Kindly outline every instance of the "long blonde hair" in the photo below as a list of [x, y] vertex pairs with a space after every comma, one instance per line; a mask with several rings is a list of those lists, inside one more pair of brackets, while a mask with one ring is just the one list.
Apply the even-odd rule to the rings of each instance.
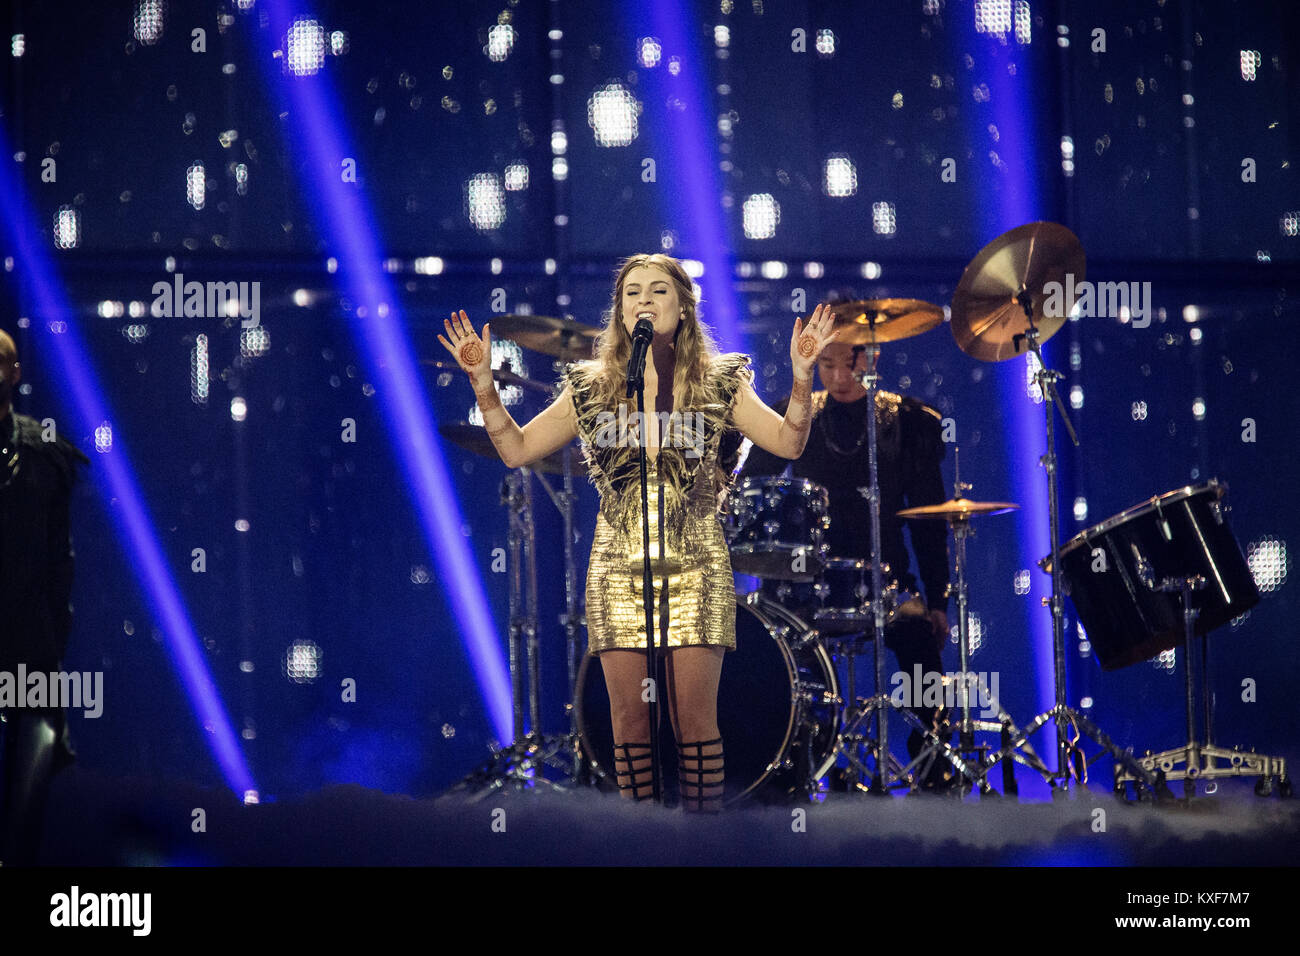
[[718, 351], [708, 327], [699, 319], [693, 284], [678, 260], [664, 253], [630, 255], [619, 266], [609, 309], [604, 313], [602, 330], [597, 339], [595, 358], [579, 366], [592, 383], [594, 397], [599, 407], [613, 410], [626, 401], [626, 369], [631, 353], [631, 337], [624, 324], [623, 303], [623, 287], [629, 272], [638, 267], [656, 267], [666, 272], [675, 287], [683, 315], [679, 323], [675, 338], [674, 394], [680, 398], [684, 408], [694, 408], [705, 402], [705, 374]]

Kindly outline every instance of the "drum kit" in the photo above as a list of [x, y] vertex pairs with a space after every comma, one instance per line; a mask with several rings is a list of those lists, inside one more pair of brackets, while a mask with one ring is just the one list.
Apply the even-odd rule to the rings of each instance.
[[[1260, 597], [1227, 518], [1226, 486], [1218, 480], [1161, 494], [1059, 544], [1054, 406], [1074, 444], [1079, 443], [1054, 384], [1061, 375], [1045, 366], [1040, 345], [1063, 327], [1073, 303], [1050, 303], [1043, 289], [1084, 277], [1085, 253], [1073, 233], [1056, 223], [1036, 222], [1013, 229], [989, 243], [965, 269], [951, 302], [951, 330], [960, 349], [979, 361], [999, 362], [1030, 353], [1046, 417], [1047, 450], [1040, 460], [1047, 474], [1051, 553], [1038, 564], [1051, 578], [1055, 705], [1020, 727], [969, 670], [971, 637], [966, 548], [973, 520], [1017, 510], [1015, 503], [970, 500], [958, 472], [952, 500], [898, 512], [909, 521], [945, 520], [955, 540], [957, 631], [961, 670], [942, 678], [955, 711], [946, 722], [927, 725], [888, 694], [880, 639], [888, 625], [909, 613], [910, 594], [898, 589], [880, 555], [880, 506], [875, 415], [867, 415], [868, 508], [873, 546], [870, 560], [836, 557], [824, 541], [831, 517], [826, 489], [804, 478], [742, 478], [729, 493], [721, 514], [735, 573], [759, 578], [759, 589], [736, 597], [736, 651], [727, 655], [719, 691], [718, 724], [727, 747], [726, 802], [814, 798], [832, 788], [883, 794], [895, 788], [916, 791], [941, 767], [955, 793], [995, 794], [989, 776], [1000, 768], [1003, 794], [1016, 793], [1013, 763], [1029, 767], [1060, 797], [1106, 753], [1114, 758], [1114, 790], [1120, 794], [1171, 799], [1168, 781], [1183, 780], [1185, 796], [1192, 796], [1197, 779], [1257, 777], [1256, 792], [1291, 794], [1284, 759], [1213, 745], [1208, 687], [1208, 633], [1247, 612]], [[574, 445], [507, 476], [501, 495], [510, 517], [510, 661], [515, 739], [452, 790], [490, 793], [507, 786], [613, 786], [613, 743], [608, 698], [596, 659], [580, 655], [578, 631], [582, 623], [573, 550], [573, 477], [586, 471]], [[1085, 715], [1066, 703], [1064, 596], [1069, 595], [1103, 670], [1113, 670], [1183, 647], [1188, 741], [1184, 747], [1139, 757], [1117, 745]], [[531, 475], [539, 480], [564, 520], [565, 608], [561, 616], [568, 668], [567, 734], [542, 734]], [[867, 408], [875, 407], [881, 345], [924, 334], [945, 322], [942, 307], [909, 298], [835, 303], [837, 342], [864, 347]], [[565, 319], [516, 314], [493, 319], [493, 334], [563, 363], [592, 357], [597, 329]], [[904, 765], [890, 751], [888, 715], [894, 710], [920, 735], [924, 746]], [[482, 428], [464, 423], [441, 426], [443, 437], [478, 456], [498, 457]], [[1191, 648], [1200, 635], [1204, 740], [1196, 739]], [[1051, 722], [1056, 728], [1056, 767], [1051, 769], [1035, 752], [1028, 738]], [[876, 693], [858, 697], [856, 660], [871, 648]], [[504, 369], [493, 372], [498, 381], [549, 395], [554, 389]], [[971, 700], [977, 694], [992, 706], [997, 719], [974, 719]], [[1084, 735], [1101, 749], [1089, 758], [1078, 741]], [[977, 742], [976, 733], [998, 734], [998, 743]], [[553, 489], [547, 475], [561, 475], [562, 490]]]

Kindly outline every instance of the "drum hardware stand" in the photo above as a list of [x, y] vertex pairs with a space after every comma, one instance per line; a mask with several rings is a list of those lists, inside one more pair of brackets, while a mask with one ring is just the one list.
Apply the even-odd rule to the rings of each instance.
[[[966, 574], [967, 559], [966, 540], [974, 534], [969, 514], [949, 516], [948, 522], [953, 534], [956, 552], [958, 641], [960, 652], [960, 674], [958, 678], [957, 697], [961, 710], [956, 751], [974, 765], [971, 770], [961, 769], [963, 794], [967, 782], [983, 795], [993, 792], [987, 777], [996, 761], [1006, 755], [1040, 773], [1050, 785], [1050, 772], [1026, 738], [1017, 748], [1007, 746], [1021, 734], [1012, 719], [993, 696], [980, 676], [976, 675], [976, 693], [997, 706], [998, 721], [972, 719], [970, 703], [971, 686], [969, 664], [971, 650], [969, 626], [969, 595]], [[930, 765], [938, 756], [940, 739], [936, 736], [919, 753], [914, 763], [924, 762], [920, 776], [928, 773]], [[995, 758], [989, 758], [990, 745], [975, 743], [975, 731], [997, 732], [1001, 735], [1001, 749]], [[959, 448], [954, 448], [955, 471], [953, 499], [961, 501], [974, 486], [960, 480]], [[1004, 794], [1015, 795], [1018, 791], [1012, 770], [1013, 762], [1002, 765]]]
[[[843, 656], [846, 663], [847, 679], [845, 686], [846, 696], [835, 702], [846, 708], [845, 715], [849, 719], [842, 724], [833, 749], [809, 777], [809, 792], [815, 792], [819, 781], [833, 770], [840, 755], [849, 762], [844, 775], [849, 792], [863, 790], [878, 794], [884, 793], [886, 784], [877, 786], [882, 774], [897, 781], [905, 781], [910, 788], [912, 782], [910, 776], [900, 762], [879, 744], [879, 739], [862, 732], [862, 726], [870, 720], [882, 695], [877, 695], [865, 701], [856, 696], [856, 658], [861, 651], [851, 639], [859, 635], [847, 635], [843, 649], [832, 654], [834, 660]], [[865, 750], [875, 761], [877, 769], [875, 775], [858, 756], [859, 749]], [[924, 731], [924, 726], [910, 711], [902, 710], [903, 714], [913, 720], [918, 729]], [[863, 787], [858, 784], [859, 777], [870, 777], [874, 780], [870, 787]], [[887, 767], [880, 759], [881, 753], [888, 754]], [[873, 640], [873, 653], [879, 658], [879, 648]], [[891, 700], [884, 694], [884, 706], [889, 706]], [[883, 722], [877, 714], [877, 725]]]
[[[873, 651], [876, 695], [873, 702], [882, 695], [885, 684], [883, 656], [880, 646], [883, 641], [885, 622], [883, 602], [883, 561], [880, 537], [880, 493], [878, 477], [877, 416], [877, 391], [879, 383], [878, 363], [881, 352], [879, 345], [873, 340], [867, 348], [869, 359], [864, 378], [864, 386], [867, 392], [869, 491], [868, 497], [872, 540], [872, 592], [871, 599]], [[889, 785], [889, 762], [892, 758], [888, 744], [888, 727], [884, 707], [872, 708], [870, 702], [862, 713], [876, 712], [876, 773], [872, 786], [872, 791], [879, 795], [886, 793]], [[851, 705], [857, 701], [851, 691], [849, 700]], [[876, 317], [873, 312], [871, 323], [873, 331]]]
[[[1293, 793], [1284, 758], [1258, 754], [1252, 748], [1248, 753], [1235, 746], [1230, 750], [1212, 744], [1212, 719], [1209, 688], [1208, 633], [1202, 634], [1202, 664], [1200, 676], [1204, 711], [1204, 744], [1196, 739], [1195, 728], [1192, 641], [1199, 610], [1193, 606], [1193, 593], [1206, 587], [1204, 576], [1167, 577], [1155, 582], [1152, 565], [1140, 555], [1137, 562], [1139, 576], [1146, 588], [1165, 593], [1180, 592], [1183, 610], [1184, 632], [1183, 646], [1187, 741], [1186, 746], [1152, 754], [1149, 750], [1138, 762], [1148, 772], [1158, 772], [1163, 780], [1182, 780], [1184, 801], [1194, 797], [1197, 779], [1215, 780], [1225, 777], [1259, 776], [1255, 789], [1260, 796], [1270, 795], [1275, 778], [1280, 796], [1289, 797]], [[1127, 783], [1137, 781], [1133, 774], [1123, 772], [1117, 764], [1115, 771], [1115, 786], [1117, 791], [1125, 789]]]
[[579, 657], [578, 629], [583, 620], [578, 607], [574, 553], [575, 536], [573, 516], [575, 496], [573, 491], [572, 448], [567, 446], [563, 451], [563, 490], [557, 493], [542, 473], [537, 472], [537, 478], [560, 513], [563, 521], [565, 582], [565, 608], [559, 619], [565, 634], [566, 669], [568, 696], [565, 703], [565, 710], [568, 720], [568, 747], [572, 779], [575, 784], [587, 775], [590, 763], [581, 749], [577, 720], [576, 694]]
[[[876, 795], [886, 795], [890, 786], [900, 782], [915, 786], [908, 769], [899, 763], [889, 750], [887, 713], [893, 707], [934, 745], [944, 750], [954, 765], [969, 773], [964, 760], [909, 710], [895, 705], [885, 689], [884, 657], [881, 651], [885, 626], [883, 569], [880, 539], [880, 494], [878, 474], [877, 420], [878, 361], [881, 349], [874, 339], [874, 328], [880, 313], [872, 311], [868, 322], [873, 331], [872, 341], [865, 346], [868, 357], [866, 368], [860, 377], [867, 394], [868, 461], [870, 480], [868, 495], [872, 544], [872, 593], [869, 605], [871, 610], [873, 655], [876, 695], [860, 702], [856, 696], [855, 666], [856, 650], [850, 648], [847, 657], [848, 672], [847, 723], [843, 724], [835, 746], [816, 775], [817, 780], [833, 768], [837, 756], [844, 755], [848, 761], [847, 780], [851, 791], [857, 789], [857, 775], [869, 772], [854, 752], [861, 746], [875, 758], [875, 771], [868, 791]], [[860, 727], [875, 715], [875, 738], [861, 734]]]
[[[940, 753], [966, 778], [974, 780], [978, 774], [978, 766], [972, 764], [947, 741], [940, 737], [933, 726], [929, 727], [909, 709], [895, 704], [891, 695], [882, 691], [867, 699], [855, 698], [854, 660], [857, 650], [850, 648], [846, 656], [848, 668], [846, 721], [843, 725], [835, 746], [813, 777], [813, 786], [833, 768], [838, 756], [844, 756], [849, 764], [846, 775], [849, 791], [862, 790], [877, 795], [886, 794], [889, 786], [904, 786], [912, 791], [918, 790], [920, 778], [912, 772], [922, 763], [927, 770], [930, 762]], [[874, 718], [877, 726], [883, 725], [890, 709], [895, 710], [916, 730], [922, 734], [926, 745], [918, 757], [905, 766], [881, 745], [880, 739], [863, 733], [861, 729]], [[875, 761], [874, 774], [857, 755], [860, 748]], [[860, 776], [873, 778], [870, 785], [861, 786], [856, 782]], [[874, 652], [878, 662], [881, 655], [878, 642], [873, 642]], [[887, 761], [881, 761], [881, 754], [889, 755]]]
[[[557, 736], [541, 733], [540, 667], [537, 619], [537, 587], [535, 553], [535, 530], [529, 468], [521, 468], [508, 473], [502, 486], [502, 503], [507, 506], [509, 519], [508, 539], [510, 568], [508, 656], [512, 695], [512, 743], [504, 748], [493, 746], [491, 758], [447, 792], [477, 791], [474, 802], [509, 786], [524, 790], [542, 784], [557, 792], [566, 789], [559, 783], [546, 779], [540, 771], [547, 767], [559, 770], [572, 780], [577, 773], [573, 760], [577, 734]], [[528, 726], [525, 730], [525, 705], [528, 711]]]
[[1052, 775], [1054, 798], [1065, 796], [1074, 767], [1082, 772], [1089, 763], [1075, 741], [1068, 740], [1066, 728], [1071, 723], [1114, 757], [1116, 764], [1125, 766], [1142, 782], [1154, 791], [1157, 782], [1154, 774], [1140, 766], [1132, 754], [1121, 749], [1085, 716], [1066, 704], [1063, 592], [1061, 578], [1059, 531], [1059, 500], [1053, 404], [1059, 409], [1067, 431], [1074, 445], [1078, 446], [1079, 442], [1055, 385], [1060, 373], [1046, 367], [1038, 340], [1040, 331], [1035, 324], [1032, 295], [1022, 284], [1015, 298], [1024, 311], [1027, 323], [1025, 332], [1015, 335], [1015, 340], [1025, 340], [1027, 350], [1036, 357], [1039, 366], [1034, 376], [1042, 394], [1046, 424], [1047, 452], [1040, 460], [1048, 475], [1048, 499], [1051, 546], [1051, 592], [1050, 605], [1052, 616], [1055, 695], [1056, 701], [1052, 708], [1036, 717], [1024, 731], [1015, 735], [985, 766], [991, 766], [1025, 744], [1028, 738], [1049, 720], [1055, 720], [1057, 732], [1057, 769]]

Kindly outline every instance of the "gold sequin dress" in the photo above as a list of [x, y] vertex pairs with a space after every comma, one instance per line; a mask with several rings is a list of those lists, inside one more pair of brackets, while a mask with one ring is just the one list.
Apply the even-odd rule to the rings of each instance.
[[[705, 644], [735, 649], [735, 593], [730, 558], [719, 515], [720, 503], [732, 480], [719, 466], [719, 444], [725, 431], [732, 426], [732, 406], [739, 387], [753, 380], [748, 356], [730, 352], [713, 359], [706, 380], [706, 403], [674, 413], [668, 436], [648, 465], [650, 552], [654, 591], [653, 623], [661, 650]], [[642, 572], [643, 550], [639, 464], [635, 442], [620, 441], [618, 417], [612, 410], [595, 407], [591, 385], [591, 363], [566, 368], [565, 379], [572, 391], [579, 433], [591, 480], [601, 495], [586, 584], [587, 654], [614, 649], [642, 650], [646, 646]]]

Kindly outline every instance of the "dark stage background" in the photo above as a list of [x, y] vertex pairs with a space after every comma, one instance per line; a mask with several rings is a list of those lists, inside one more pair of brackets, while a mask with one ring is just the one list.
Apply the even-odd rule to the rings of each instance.
[[[754, 355], [761, 395], [775, 401], [788, 389], [791, 306], [802, 293], [807, 312], [831, 291], [949, 302], [964, 265], [997, 234], [1034, 218], [1063, 222], [1082, 240], [1091, 281], [1151, 282], [1151, 324], [1083, 316], [1048, 344], [1083, 445], [1062, 451], [1064, 538], [1160, 492], [1218, 477], [1230, 483], [1231, 520], [1263, 591], [1260, 606], [1212, 637], [1218, 741], [1299, 757], [1288, 717], [1300, 679], [1291, 548], [1299, 540], [1295, 367], [1300, 261], [1295, 13], [1277, 2], [1129, 2], [667, 3], [660, 9], [601, 2], [330, 3], [10, 2], [1, 105], [13, 191], [3, 195], [9, 225], [29, 217], [35, 252], [5, 236], [1, 325], [17, 337], [25, 373], [18, 411], [55, 420], [93, 459], [74, 504], [76, 621], [66, 668], [105, 671], [105, 715], [72, 722], [83, 765], [105, 773], [227, 784], [179, 678], [156, 603], [115, 520], [101, 456], [127, 452], [152, 528], [263, 801], [343, 782], [423, 796], [444, 789], [487, 757], [494, 731], [432, 541], [425, 532], [400, 455], [412, 438], [389, 423], [352, 294], [355, 264], [328, 214], [318, 171], [330, 169], [365, 206], [401, 329], [415, 358], [448, 359], [435, 337], [446, 314], [463, 307], [478, 327], [495, 312], [531, 312], [599, 323], [619, 256], [654, 250], [704, 262], [702, 317], [733, 316], [730, 344]], [[1029, 398], [1024, 360], [983, 365], [958, 350], [947, 326], [884, 349], [884, 386], [918, 396], [953, 419], [970, 496], [1043, 507], [1042, 407]], [[1035, 566], [1050, 547], [1021, 514], [982, 520], [970, 549], [972, 602], [981, 640], [972, 668], [999, 673], [1006, 708], [1027, 720], [1051, 693], [1037, 665], [1048, 580]], [[1073, 607], [1067, 607], [1070, 695], [1123, 746], [1160, 750], [1182, 742], [1182, 667], [1149, 662], [1107, 674], [1081, 646]], [[501, 466], [441, 441], [453, 500], [501, 642], [507, 622], [507, 574], [493, 571], [494, 549], [507, 547]], [[29, 257], [43, 256], [101, 387], [116, 444], [96, 454], [96, 428], [73, 402]], [[560, 519], [536, 487], [547, 731], [564, 729]], [[154, 282], [259, 281], [262, 331], [241, 329], [238, 319], [151, 316]], [[435, 424], [465, 420], [473, 400], [463, 375], [422, 365], [420, 387]], [[314, 154], [295, 83], [319, 90], [344, 145]], [[303, 35], [327, 49], [308, 76], [279, 26], [286, 15], [316, 18]], [[595, 491], [583, 481], [577, 516], [580, 585], [595, 514]], [[208, 350], [210, 391], [199, 397], [195, 347]], [[527, 375], [552, 381], [550, 359], [526, 352]], [[193, 548], [206, 550], [206, 572], [191, 571]], [[341, 441], [343, 419], [355, 420], [356, 442]], [[1244, 679], [1257, 682], [1257, 700], [1242, 701]]]

